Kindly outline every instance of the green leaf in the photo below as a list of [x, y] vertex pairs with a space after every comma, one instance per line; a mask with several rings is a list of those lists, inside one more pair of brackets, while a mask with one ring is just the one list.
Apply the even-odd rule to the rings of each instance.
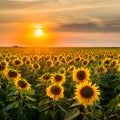
[[38, 107], [37, 106], [30, 104], [26, 104], [27, 107], [31, 109], [36, 109], [37, 111]]
[[14, 102], [3, 108], [3, 111], [7, 111], [14, 108], [16, 106], [18, 106], [18, 102], [16, 102], [18, 101]]
[[28, 119], [25, 113], [22, 112], [18, 114], [18, 120], [28, 120]]
[[17, 95], [19, 93], [16, 89], [16, 91], [12, 91], [7, 95], [8, 97], [11, 96]]
[[43, 105], [39, 107], [39, 112], [42, 112], [47, 110], [52, 106], [50, 105]]
[[76, 100], [71, 106], [70, 104], [70, 108], [75, 107], [80, 105], [80, 102], [79, 104]]
[[67, 112], [61, 105], [57, 104], [57, 105], [60, 109], [62, 111], [66, 114], [67, 114]]
[[26, 96], [26, 100], [27, 99], [34, 102], [36, 101], [36, 99], [29, 96]]
[[51, 113], [48, 111], [46, 111], [40, 115], [39, 120], [50, 120]]
[[27, 91], [25, 91], [26, 94], [33, 95], [35, 94], [35, 90], [31, 89]]
[[120, 103], [120, 95], [117, 95], [116, 97], [112, 99], [109, 103], [110, 107], [113, 107]]
[[39, 112], [42, 112], [48, 110], [51, 106], [50, 101], [48, 99], [44, 99], [40, 101], [39, 104]]
[[84, 120], [88, 120], [90, 119], [86, 116], [85, 116], [81, 119]]
[[77, 117], [80, 113], [79, 109], [75, 108], [75, 109], [70, 110], [69, 109], [68, 114], [65, 115], [64, 120], [72, 120]]
[[[92, 113], [89, 113], [90, 116], [96, 120], [101, 120], [101, 116], [98, 115], [91, 112]], [[101, 113], [100, 112], [100, 114], [101, 114]]]

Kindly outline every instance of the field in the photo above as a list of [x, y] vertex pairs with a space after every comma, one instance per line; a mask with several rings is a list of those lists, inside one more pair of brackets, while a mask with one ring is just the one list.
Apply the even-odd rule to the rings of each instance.
[[120, 48], [32, 48], [13, 47], [9, 48], [0, 48], [0, 120], [120, 120]]

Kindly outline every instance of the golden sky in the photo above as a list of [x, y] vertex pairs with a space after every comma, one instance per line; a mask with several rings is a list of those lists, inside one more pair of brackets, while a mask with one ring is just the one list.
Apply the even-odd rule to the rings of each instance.
[[[24, 46], [69, 46], [90, 47], [94, 47], [99, 46], [103, 47], [107, 46], [114, 47], [120, 47], [120, 14], [119, 16], [120, 10], [120, 0], [64, 0], [0, 0], [0, 46], [11, 46], [15, 45]], [[39, 36], [37, 36], [34, 34], [36, 30], [35, 26], [38, 26], [40, 30], [41, 28], [43, 31], [43, 35]]]

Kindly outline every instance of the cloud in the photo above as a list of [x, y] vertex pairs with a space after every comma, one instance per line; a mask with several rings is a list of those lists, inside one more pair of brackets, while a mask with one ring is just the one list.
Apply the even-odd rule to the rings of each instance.
[[60, 26], [53, 29], [55, 31], [59, 31], [64, 32], [62, 31], [67, 32], [104, 32], [102, 33], [107, 32], [120, 32], [120, 24], [119, 22], [120, 20], [108, 21], [102, 21], [98, 19], [92, 19], [91, 21], [78, 23], [68, 23], [60, 25]]
[[44, 8], [46, 6], [47, 8], [48, 5], [52, 5], [53, 3], [53, 5], [59, 0], [0, 0], [0, 10], [4, 11], [11, 10], [18, 10], [26, 8], [30, 9], [34, 9], [33, 10], [38, 8], [41, 9], [39, 8]]

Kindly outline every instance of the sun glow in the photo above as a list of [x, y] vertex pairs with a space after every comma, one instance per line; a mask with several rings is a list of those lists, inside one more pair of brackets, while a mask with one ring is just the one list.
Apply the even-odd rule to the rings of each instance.
[[42, 36], [44, 33], [42, 29], [36, 29], [34, 34], [36, 35], [34, 36]]
[[24, 46], [30, 46], [39, 47], [43, 46], [41, 47], [48, 46], [54, 44], [56, 38], [55, 37], [53, 33], [52, 35], [52, 32], [48, 29], [47, 25], [43, 24], [27, 23], [29, 24], [25, 24], [24, 30], [23, 28], [21, 35], [20, 33], [20, 35], [19, 40], [21, 45], [22, 44]]

